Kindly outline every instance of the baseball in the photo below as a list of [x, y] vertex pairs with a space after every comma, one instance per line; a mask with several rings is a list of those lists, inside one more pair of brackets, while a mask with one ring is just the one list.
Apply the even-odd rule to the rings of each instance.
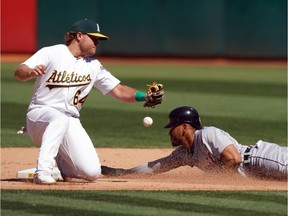
[[153, 123], [153, 119], [150, 117], [145, 117], [143, 120], [143, 125], [146, 127], [150, 127]]

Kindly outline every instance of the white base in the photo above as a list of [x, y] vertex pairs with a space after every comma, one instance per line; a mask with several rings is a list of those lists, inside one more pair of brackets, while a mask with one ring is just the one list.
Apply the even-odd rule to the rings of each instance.
[[[17, 172], [16, 177], [18, 179], [33, 179], [33, 178], [35, 174], [36, 168], [30, 168], [28, 169], [22, 170]], [[58, 168], [59, 167], [54, 167], [52, 171], [52, 175], [55, 180], [63, 180], [60, 172]]]

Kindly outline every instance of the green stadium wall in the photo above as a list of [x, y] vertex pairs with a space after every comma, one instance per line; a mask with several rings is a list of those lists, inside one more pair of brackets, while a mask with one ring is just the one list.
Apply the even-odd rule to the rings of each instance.
[[[80, 2], [75, 0], [39, 0], [35, 3], [37, 7], [37, 17], [35, 37], [36, 49], [58, 43], [63, 43], [63, 37], [65, 33], [75, 21], [85, 18], [96, 20], [100, 25], [101, 32], [109, 36], [109, 41], [101, 42], [97, 52], [102, 56], [136, 56], [209, 57], [275, 59], [287, 59], [287, 0], [281, 0], [163, 0], [84, 0]], [[28, 37], [28, 35], [21, 35], [21, 37]], [[23, 52], [20, 46], [18, 51]], [[26, 50], [30, 52], [33, 47]], [[14, 29], [15, 33], [19, 31]]]

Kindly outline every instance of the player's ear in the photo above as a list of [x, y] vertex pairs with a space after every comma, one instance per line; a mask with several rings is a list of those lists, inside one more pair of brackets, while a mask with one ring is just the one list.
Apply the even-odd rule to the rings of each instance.
[[81, 32], [77, 32], [75, 38], [78, 43], [83, 36], [84, 36]]
[[187, 124], [185, 123], [181, 125], [182, 127], [182, 136], [184, 136], [187, 130]]
[[183, 130], [185, 130], [189, 129], [189, 127], [190, 125], [186, 123], [185, 123], [181, 126], [183, 126]]
[[190, 131], [195, 132], [195, 128], [189, 124], [185, 123], [184, 125], [183, 123], [183, 133], [187, 132], [185, 131]]

